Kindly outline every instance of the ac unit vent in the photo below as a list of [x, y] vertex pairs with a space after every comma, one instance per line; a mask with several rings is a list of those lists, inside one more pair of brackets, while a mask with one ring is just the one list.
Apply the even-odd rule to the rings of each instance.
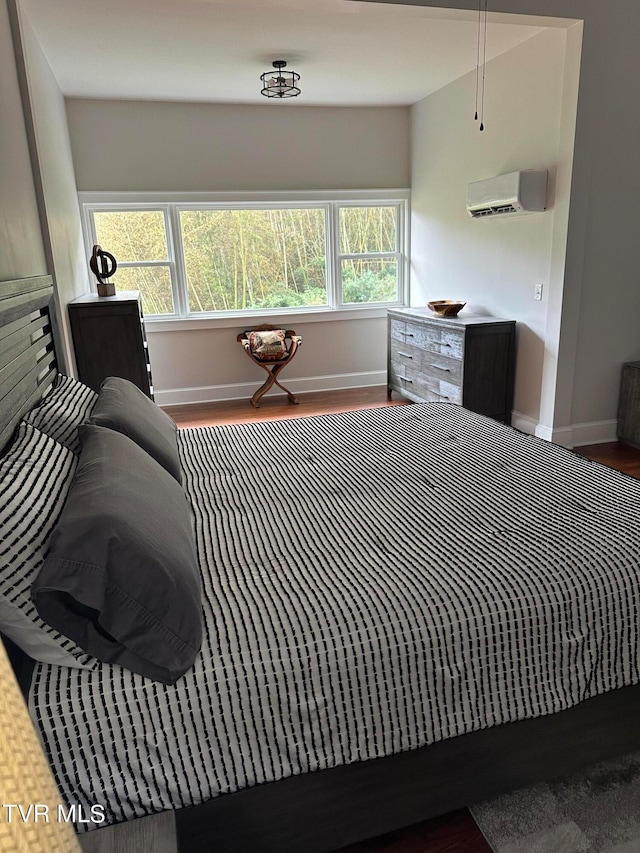
[[476, 218], [490, 216], [500, 214], [514, 213], [518, 212], [514, 206], [510, 204], [506, 205], [496, 206], [470, 211], [471, 217]]
[[473, 182], [468, 185], [467, 200], [467, 211], [472, 218], [480, 218], [501, 215], [515, 215], [536, 212], [545, 210], [547, 177], [547, 170], [524, 170], [481, 181]]

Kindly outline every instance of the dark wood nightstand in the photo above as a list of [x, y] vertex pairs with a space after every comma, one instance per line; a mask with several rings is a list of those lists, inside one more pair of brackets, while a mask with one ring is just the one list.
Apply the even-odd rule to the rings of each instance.
[[106, 376], [118, 376], [130, 380], [153, 399], [152, 377], [142, 310], [138, 291], [124, 291], [109, 297], [100, 297], [94, 294], [83, 295], [69, 303], [68, 308], [79, 379], [97, 392]]
[[618, 427], [617, 434], [620, 441], [640, 449], [640, 361], [623, 364], [620, 393], [618, 416]]

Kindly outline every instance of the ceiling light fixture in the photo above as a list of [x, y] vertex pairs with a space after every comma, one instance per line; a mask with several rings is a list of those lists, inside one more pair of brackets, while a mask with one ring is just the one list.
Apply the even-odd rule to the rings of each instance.
[[275, 70], [266, 72], [260, 76], [263, 86], [261, 92], [265, 97], [272, 98], [290, 98], [298, 96], [302, 90], [296, 85], [300, 79], [300, 75], [293, 71], [289, 70], [283, 70], [287, 64], [284, 60], [277, 60], [272, 63]]

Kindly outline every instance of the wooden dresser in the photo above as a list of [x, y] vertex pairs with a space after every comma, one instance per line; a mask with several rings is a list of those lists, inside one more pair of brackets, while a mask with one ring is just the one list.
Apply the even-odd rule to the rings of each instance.
[[511, 423], [515, 360], [515, 321], [463, 314], [456, 318], [438, 318], [427, 308], [391, 309], [388, 313], [388, 393], [395, 391], [416, 402], [451, 402], [506, 423]]
[[640, 362], [630, 362], [623, 365], [620, 391], [617, 434], [620, 441], [640, 449]]
[[138, 291], [124, 291], [110, 297], [100, 297], [94, 294], [83, 295], [69, 303], [68, 308], [79, 379], [97, 392], [106, 376], [118, 376], [130, 380], [153, 399], [152, 377], [142, 311]]

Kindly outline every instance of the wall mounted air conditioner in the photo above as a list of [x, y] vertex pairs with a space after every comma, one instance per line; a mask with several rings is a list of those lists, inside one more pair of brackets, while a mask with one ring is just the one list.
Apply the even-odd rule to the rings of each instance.
[[545, 211], [546, 203], [547, 170], [523, 170], [484, 180], [473, 182], [468, 185], [467, 200], [467, 211], [471, 217], [476, 218], [505, 215], [506, 216]]

